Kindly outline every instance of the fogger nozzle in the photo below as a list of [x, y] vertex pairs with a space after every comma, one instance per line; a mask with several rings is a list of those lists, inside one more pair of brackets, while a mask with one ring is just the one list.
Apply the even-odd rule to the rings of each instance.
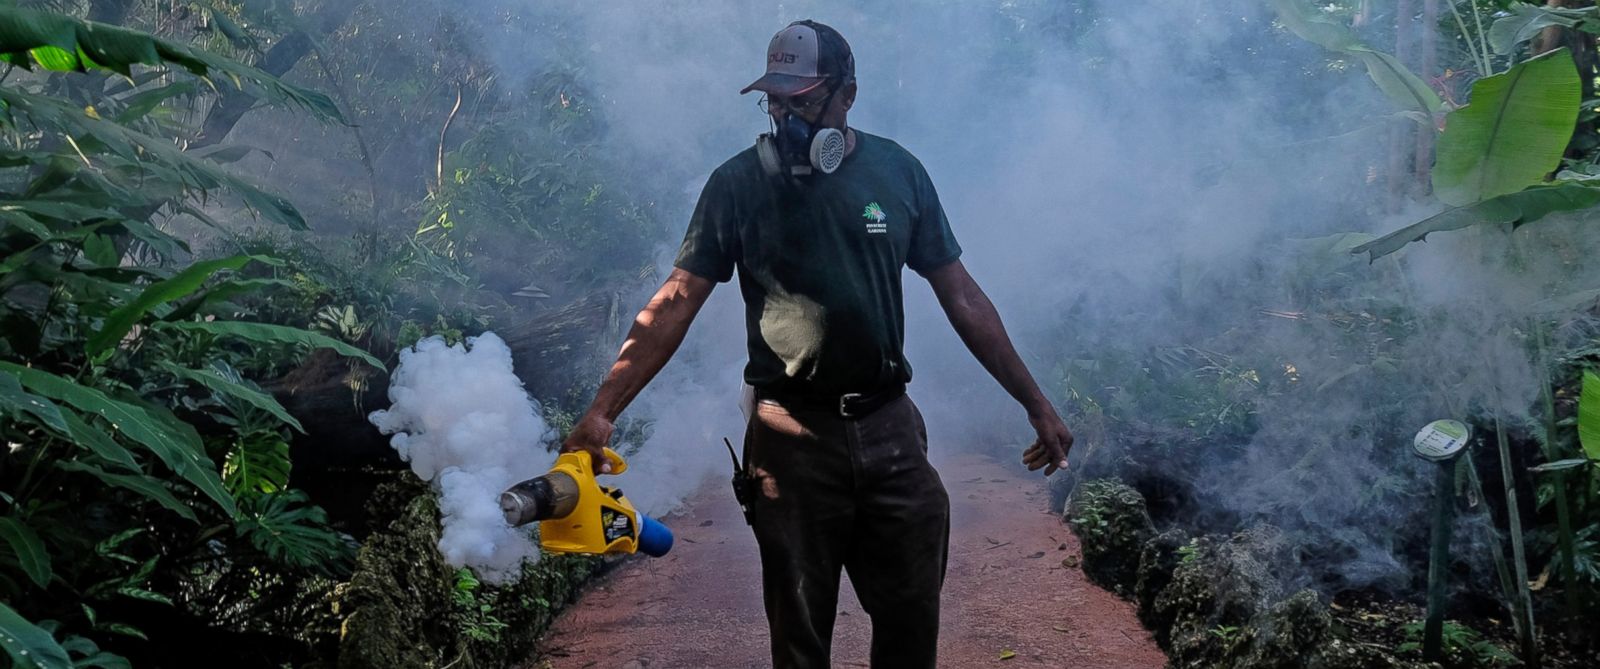
[[[623, 554], [641, 552], [654, 556], [664, 555], [674, 542], [671, 530], [655, 520], [637, 512], [618, 488], [597, 484], [591, 453], [583, 451], [561, 453], [549, 473], [519, 483], [502, 493], [499, 500], [506, 521], [514, 527], [536, 521], [540, 522], [540, 544], [547, 551], [595, 554]], [[627, 469], [622, 457], [608, 447], [602, 450], [612, 473], [620, 474]]]
[[499, 502], [507, 523], [513, 526], [520, 526], [533, 522], [566, 517], [577, 508], [580, 492], [578, 482], [570, 475], [555, 470], [546, 474], [520, 483], [501, 494]]

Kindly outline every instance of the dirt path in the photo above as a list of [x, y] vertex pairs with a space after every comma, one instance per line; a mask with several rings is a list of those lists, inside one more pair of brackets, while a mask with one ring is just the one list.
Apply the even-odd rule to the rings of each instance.
[[[1166, 660], [1136, 619], [1131, 605], [1088, 583], [1078, 568], [1065, 568], [1062, 560], [1078, 556], [1078, 541], [1048, 508], [1048, 494], [1041, 480], [982, 456], [963, 454], [938, 464], [952, 501], [951, 556], [943, 598], [940, 662], [941, 667], [1069, 667], [1091, 669], [1161, 669]], [[767, 633], [760, 592], [757, 547], [728, 491], [716, 486], [701, 493], [685, 512], [668, 520], [679, 541], [664, 559], [632, 559], [593, 587], [557, 621], [541, 645], [545, 659], [524, 668], [589, 669], [743, 668], [769, 666]], [[867, 667], [870, 624], [846, 583], [842, 588], [833, 652], [835, 667]], [[1016, 655], [1001, 661], [1003, 650]]]

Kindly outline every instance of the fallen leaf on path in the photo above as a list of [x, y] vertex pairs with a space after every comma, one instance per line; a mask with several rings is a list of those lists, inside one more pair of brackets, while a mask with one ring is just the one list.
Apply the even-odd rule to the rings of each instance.
[[1017, 655], [1014, 651], [1010, 650], [1002, 650], [999, 656], [999, 659], [1004, 660], [1008, 660], [1013, 658]]
[[1076, 568], [1079, 564], [1079, 559], [1075, 556], [1070, 556], [1062, 560], [1062, 566], [1069, 568]]
[[1042, 551], [1040, 551], [1028, 556], [1023, 559], [1035, 559], [1043, 557], [1046, 553]]
[[991, 544], [1000, 544], [1000, 541], [991, 537], [985, 536], [984, 538]]
[[1051, 628], [1056, 631], [1065, 633], [1071, 631], [1067, 627], [1060, 625], [1055, 625]]

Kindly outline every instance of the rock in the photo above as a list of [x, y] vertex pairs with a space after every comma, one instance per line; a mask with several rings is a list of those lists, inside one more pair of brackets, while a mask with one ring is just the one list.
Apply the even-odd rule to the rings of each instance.
[[431, 493], [416, 496], [387, 530], [373, 533], [358, 554], [356, 571], [336, 605], [343, 618], [340, 635], [339, 669], [373, 669], [389, 667], [442, 665], [459, 656], [463, 645], [454, 632], [455, 622], [447, 585], [453, 582], [453, 569], [444, 563], [436, 547], [440, 534], [437, 504]]
[[1208, 536], [1186, 544], [1169, 584], [1155, 599], [1149, 615], [1155, 619], [1172, 621], [1166, 642], [1174, 669], [1228, 666], [1248, 650], [1245, 643], [1252, 638], [1245, 628], [1273, 602], [1282, 599], [1282, 590], [1270, 565], [1287, 560], [1288, 547], [1274, 527], [1259, 526], [1237, 534], [1222, 543]]
[[1307, 666], [1331, 635], [1332, 620], [1325, 605], [1312, 590], [1303, 590], [1274, 605], [1263, 615], [1259, 616], [1248, 625], [1241, 636], [1240, 645], [1246, 649], [1242, 661], [1236, 665], [1242, 669], [1299, 669]]
[[1152, 521], [1146, 511], [1143, 497], [1134, 489], [1117, 481], [1102, 479], [1085, 481], [1076, 488], [1068, 502], [1065, 519], [1079, 537], [1083, 555], [1082, 565], [1085, 573], [1092, 582], [1125, 597], [1133, 594], [1139, 557], [1143, 545], [1155, 534]]
[[1172, 581], [1173, 574], [1187, 554], [1193, 555], [1193, 547], [1189, 546], [1191, 538], [1185, 530], [1176, 528], [1157, 535], [1143, 545], [1140, 553], [1133, 594], [1140, 620], [1156, 636], [1158, 643], [1165, 645], [1167, 635], [1173, 619], [1157, 613], [1156, 600]]

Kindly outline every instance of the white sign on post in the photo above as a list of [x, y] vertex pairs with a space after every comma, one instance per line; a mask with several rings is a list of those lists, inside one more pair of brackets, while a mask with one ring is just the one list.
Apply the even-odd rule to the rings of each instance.
[[1470, 432], [1466, 425], [1456, 420], [1439, 420], [1429, 424], [1417, 433], [1414, 442], [1414, 450], [1418, 456], [1433, 461], [1443, 461], [1454, 457], [1466, 446]]

